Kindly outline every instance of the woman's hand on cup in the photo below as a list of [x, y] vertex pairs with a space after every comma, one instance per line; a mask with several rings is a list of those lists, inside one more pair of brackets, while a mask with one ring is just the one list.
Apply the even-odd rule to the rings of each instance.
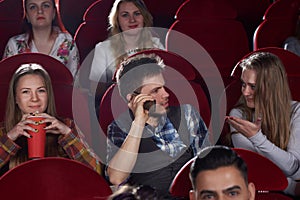
[[32, 114], [24, 114], [22, 117], [21, 121], [16, 124], [7, 134], [8, 138], [9, 138], [13, 141], [15, 141], [18, 137], [23, 136], [30, 138], [31, 137], [29, 133], [26, 131], [31, 131], [36, 132], [36, 130], [27, 124], [35, 124], [36, 122], [28, 118]]
[[71, 129], [66, 125], [62, 122], [56, 118], [45, 113], [42, 113], [38, 114], [38, 116], [46, 118], [40, 122], [43, 123], [48, 123], [49, 125], [44, 128], [46, 131], [46, 133], [59, 134], [66, 135], [70, 133], [71, 131]]

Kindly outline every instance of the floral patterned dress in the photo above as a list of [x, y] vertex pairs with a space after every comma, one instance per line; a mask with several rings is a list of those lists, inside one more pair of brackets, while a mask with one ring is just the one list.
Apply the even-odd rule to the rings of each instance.
[[[59, 27], [54, 27], [54, 31], [57, 31], [58, 35], [54, 44], [49, 54], [48, 55], [58, 60], [64, 64], [70, 71], [74, 77], [78, 69], [79, 65], [79, 54], [78, 49], [74, 40], [70, 34], [65, 32], [60, 31]], [[32, 41], [30, 45], [27, 43], [29, 35], [30, 34], [24, 33], [10, 38], [6, 46], [4, 53], [3, 58], [6, 58], [14, 55], [28, 52], [39, 53], [33, 41]]]

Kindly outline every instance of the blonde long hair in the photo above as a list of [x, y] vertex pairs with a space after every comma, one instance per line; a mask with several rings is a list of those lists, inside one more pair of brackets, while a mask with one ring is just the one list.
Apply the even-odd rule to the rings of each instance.
[[[16, 89], [20, 78], [26, 75], [37, 75], [41, 77], [44, 81], [47, 93], [48, 99], [48, 103], [45, 112], [52, 116], [57, 117], [54, 96], [52, 85], [50, 77], [46, 71], [41, 65], [33, 63], [23, 64], [17, 69], [12, 78], [10, 82], [7, 100], [6, 112], [5, 117], [5, 129], [8, 133], [22, 118], [22, 112], [18, 106], [16, 102]], [[28, 160], [27, 151], [27, 142], [25, 137], [20, 137], [15, 141], [21, 148], [15, 156], [11, 158], [9, 167], [12, 168], [17, 165]], [[52, 156], [58, 155], [58, 151], [59, 153], [57, 142], [58, 136], [53, 134], [47, 134], [46, 149], [46, 155], [54, 155]]]
[[292, 111], [291, 110], [291, 94], [284, 66], [279, 58], [274, 54], [266, 52], [259, 52], [251, 55], [245, 59], [239, 64], [242, 69], [254, 70], [257, 75], [255, 89], [255, 106], [254, 110], [248, 107], [245, 99], [242, 95], [236, 107], [242, 110], [247, 120], [251, 121], [257, 119], [261, 114], [262, 120], [261, 128], [263, 132], [269, 140], [282, 149], [286, 150], [287, 148], [290, 137], [290, 124]]
[[141, 50], [154, 47], [153, 45], [151, 32], [148, 27], [152, 27], [153, 25], [153, 18], [151, 14], [148, 10], [143, 0], [116, 0], [114, 3], [109, 15], [109, 30], [111, 38], [111, 42], [114, 54], [117, 62], [116, 61], [116, 66], [117, 66], [128, 56], [125, 52], [125, 46], [124, 44], [125, 42], [123, 37], [121, 28], [119, 24], [118, 17], [119, 8], [122, 2], [131, 2], [138, 8], [142, 15], [144, 19], [144, 27], [142, 31], [141, 32], [138, 42], [138, 49]]

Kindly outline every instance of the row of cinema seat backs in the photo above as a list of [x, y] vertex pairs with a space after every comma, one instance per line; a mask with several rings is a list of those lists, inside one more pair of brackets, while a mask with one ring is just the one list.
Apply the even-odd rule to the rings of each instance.
[[[1, 195], [5, 198], [14, 198], [12, 199], [22, 198], [55, 199], [59, 200], [76, 198], [85, 199], [95, 199], [93, 198], [105, 199], [113, 193], [105, 179], [90, 168], [77, 161], [64, 158], [53, 158], [55, 157], [33, 160], [23, 163], [9, 171], [0, 177], [0, 185], [3, 190]], [[286, 188], [288, 182], [282, 171], [272, 162], [268, 159], [254, 152], [243, 149], [233, 148], [245, 161], [248, 167], [248, 181], [254, 183], [257, 190], [256, 199], [276, 199], [285, 200], [292, 199], [282, 194], [278, 193]], [[189, 199], [189, 191], [193, 188], [189, 179], [190, 167], [195, 158], [193, 158], [184, 165], [178, 172], [170, 186], [170, 191], [173, 196], [183, 199]], [[16, 187], [19, 188], [19, 192], [14, 192]], [[258, 164], [260, 167], [256, 168]]]
[[179, 40], [176, 31], [184, 34], [191, 38], [200, 45], [204, 47], [214, 61], [219, 70], [221, 75], [224, 79], [229, 77], [231, 71], [236, 62], [244, 55], [249, 52], [249, 45], [246, 31], [241, 22], [237, 20], [237, 9], [232, 5], [230, 0], [203, 0], [199, 1], [191, 0], [181, 6], [176, 15], [176, 20], [170, 27], [166, 37], [166, 49], [169, 51], [184, 55], [184, 52], [188, 52], [192, 56], [197, 57], [198, 52], [190, 47], [194, 44], [187, 44], [185, 40]]
[[[174, 25], [170, 28], [186, 33], [193, 38], [196, 36], [196, 40], [207, 49], [215, 61], [222, 69], [222, 73], [228, 74], [226, 70], [232, 68], [233, 60], [237, 62], [236, 58], [249, 50], [245, 48], [245, 32], [241, 28], [241, 24], [232, 23], [232, 21], [236, 22], [237, 14], [232, 6], [230, 1], [223, 0], [205, 1], [188, 1], [179, 0], [172, 4], [172, 11], [168, 12], [168, 18], [170, 18], [178, 7], [180, 8], [176, 15], [178, 19], [184, 20], [185, 19], [191, 20], [191, 18], [197, 19], [198, 18], [210, 19], [209, 22], [199, 21], [199, 25], [204, 27], [200, 31], [204, 29], [210, 34], [191, 34], [188, 30], [192, 28], [181, 25], [183, 22], [174, 22], [178, 25]], [[77, 43], [80, 53], [82, 61], [98, 42], [105, 40], [107, 37], [107, 26], [108, 28], [107, 17], [113, 2], [112, 0], [95, 0], [93, 1], [86, 1], [83, 6], [81, 2], [76, 4], [76, 3], [68, 1], [59, 1], [59, 10], [62, 18], [70, 32], [68, 16], [72, 16], [73, 19], [75, 15], [70, 13], [76, 12], [76, 16], [81, 16], [78, 13], [85, 11], [83, 21], [76, 30], [74, 37]], [[155, 3], [146, 2], [154, 17], [159, 16], [159, 12], [154, 5]], [[5, 39], [20, 32], [20, 30], [16, 31], [15, 30], [18, 26], [14, 25], [4, 27], [12, 27], [13, 29], [10, 34], [9, 31], [3, 31], [2, 33], [9, 34]], [[230, 46], [230, 49], [238, 49], [228, 55], [228, 51], [225, 57], [222, 51], [226, 47]], [[21, 3], [17, 3], [19, 12], [15, 13], [22, 13], [22, 7]], [[207, 12], [199, 12], [198, 9], [193, 9], [191, 13], [189, 8], [199, 8]], [[220, 23], [219, 23], [212, 19], [218, 18], [225, 19]], [[156, 23], [153, 25], [168, 28], [170, 25], [160, 25]], [[229, 33], [225, 33], [229, 31], [235, 33], [232, 37], [228, 38]], [[21, 21], [22, 16], [13, 19]], [[190, 27], [197, 27], [193, 22], [192, 22]], [[4, 44], [8, 40], [2, 40]], [[72, 9], [67, 9], [68, 7], [72, 7]], [[211, 35], [212, 32], [217, 34]], [[226, 38], [222, 37], [227, 34]], [[214, 12], [210, 12], [212, 8]], [[238, 42], [236, 38], [240, 38]], [[242, 52], [239, 54], [235, 53], [237, 52]], [[3, 1], [6, 3], [9, 1]], [[4, 8], [6, 6], [0, 6]], [[90, 6], [86, 8], [89, 4]]]
[[[289, 51], [282, 48], [276, 47], [265, 47], [252, 52], [251, 52], [243, 57], [247, 57], [252, 54], [256, 52], [269, 52], [274, 54], [278, 56], [282, 61], [285, 68], [291, 92], [292, 98], [293, 100], [300, 101], [300, 94], [298, 90], [298, 85], [300, 85], [300, 74], [299, 70], [300, 62], [300, 57], [297, 55]], [[227, 85], [221, 98], [226, 98], [226, 115], [228, 115], [230, 111], [234, 106], [237, 102], [240, 96], [242, 95], [241, 90], [241, 84], [240, 80], [241, 72], [241, 68], [238, 67], [239, 61], [235, 67], [232, 71], [231, 76], [231, 82]], [[231, 146], [229, 128], [228, 124], [224, 124], [223, 130], [220, 137], [218, 143], [224, 145]], [[219, 104], [223, 107], [224, 105]], [[223, 100], [219, 102], [224, 102]]]
[[237, 10], [238, 14], [237, 19], [242, 22], [243, 25], [247, 33], [248, 38], [249, 46], [252, 51], [253, 47], [253, 36], [255, 31], [257, 27], [261, 22], [264, 14], [267, 8], [270, 6], [271, 2], [270, 0], [248, 0], [244, 1], [236, 0], [231, 0], [232, 3]]
[[[73, 35], [75, 35], [76, 31], [82, 22], [86, 20], [84, 16], [86, 11], [90, 9], [92, 4], [99, 0], [88, 0], [82, 1], [78, 0], [75, 3], [74, 0], [60, 0], [60, 11], [62, 19], [67, 29]], [[145, 4], [150, 11], [153, 16], [154, 26], [159, 27], [168, 28], [174, 20], [174, 16], [177, 9], [185, 0], [165, 0], [163, 4], [158, 0], [144, 0]], [[111, 7], [106, 8], [106, 5], [112, 4], [115, 0], [101, 0], [103, 5], [100, 12], [97, 8], [99, 15], [104, 15], [100, 13], [106, 13], [109, 12]], [[106, 21], [107, 17], [105, 18], [99, 18], [98, 21]], [[105, 30], [108, 28], [105, 25], [104, 29]]]
[[91, 140], [91, 128], [89, 122], [90, 114], [89, 116], [88, 96], [87, 92], [73, 87], [73, 77], [69, 70], [59, 61], [49, 56], [43, 54], [37, 53], [26, 53], [17, 55], [1, 60], [0, 65], [0, 85], [1, 91], [0, 108], [1, 112], [0, 121], [4, 121], [4, 117], [6, 105], [6, 101], [8, 92], [9, 84], [11, 78], [16, 69], [22, 64], [27, 63], [37, 63], [41, 65], [46, 69], [49, 74], [51, 78], [54, 92], [55, 100], [56, 104], [57, 114], [62, 117], [66, 117], [74, 119], [79, 127], [86, 136], [87, 141], [90, 142]]
[[113, 0], [98, 0], [91, 4], [86, 10], [83, 17], [83, 21], [78, 27], [75, 33], [74, 38], [78, 47], [80, 56], [82, 62], [94, 48], [96, 44], [100, 42], [105, 40], [108, 36], [108, 16], [111, 8], [113, 4]]
[[[205, 91], [204, 86], [200, 84], [195, 81], [196, 75], [196, 71], [193, 66], [186, 60], [180, 56], [174, 53], [169, 52], [162, 50], [147, 50], [134, 54], [149, 54], [154, 53], [158, 55], [163, 59], [166, 66], [165, 68], [164, 75], [166, 82], [166, 86], [167, 91], [170, 95], [169, 100], [169, 105], [173, 106], [181, 104], [189, 104], [193, 105], [197, 109], [198, 109], [205, 123], [209, 126], [211, 118], [210, 100], [208, 95]], [[127, 104], [121, 99], [116, 85], [112, 85], [106, 92], [103, 97], [100, 104], [99, 122], [102, 129], [105, 134], [107, 133], [107, 128], [109, 124], [123, 112], [127, 110]]]
[[[91, 4], [98, 0], [83, 0], [85, 1], [79, 0], [59, 0], [59, 10], [61, 17], [62, 21], [64, 24], [66, 28], [70, 33], [70, 34], [74, 36], [77, 29], [79, 25], [83, 22], [84, 17], [84, 14]], [[109, 1], [107, 0], [102, 0], [105, 1]]]
[[5, 0], [0, 2], [0, 39], [1, 37], [0, 44], [0, 59], [2, 58], [6, 44], [9, 38], [13, 36], [22, 32], [22, 26], [23, 10], [22, 1], [20, 0]]
[[253, 38], [253, 42], [254, 50], [256, 50], [260, 48], [273, 46], [274, 47], [282, 47], [284, 42], [287, 37], [294, 36], [297, 23], [299, 13], [300, 5], [300, 0], [277, 0], [269, 6], [265, 12], [263, 17], [263, 21], [260, 23], [255, 31]]
[[[287, 187], [288, 183], [286, 177], [280, 168], [267, 158], [260, 155], [254, 152], [247, 150], [238, 148], [234, 148], [238, 155], [242, 157], [245, 161], [247, 165], [248, 169], [248, 178], [249, 182], [253, 182], [255, 184], [256, 192], [256, 198], [254, 199], [260, 200], [264, 199], [281, 200], [291, 200], [291, 198], [278, 192], [283, 190]], [[172, 182], [169, 190], [172, 195], [181, 199], [189, 199], [189, 192], [192, 188], [191, 180], [190, 182], [189, 177], [189, 173], [192, 162], [195, 160], [195, 156], [194, 158], [187, 162], [179, 171]], [[259, 164], [259, 168], [257, 167]]]
[[[98, 199], [106, 199], [113, 193], [109, 185], [103, 177], [89, 167], [77, 161], [65, 158], [51, 157], [32, 160], [21, 164], [7, 172], [0, 177], [1, 197], [4, 199], [38, 199], [49, 200], [53, 199], [57, 200], [76, 199], [83, 199], [87, 200]], [[16, 188], [18, 188], [18, 192], [16, 192]]]
[[[78, 27], [75, 33], [74, 37], [78, 46], [80, 53], [82, 61], [86, 58], [88, 54], [92, 51], [96, 44], [104, 40], [108, 37], [108, 17], [109, 13], [114, 1], [112, 0], [98, 0], [93, 3], [87, 8], [83, 17], [83, 21]], [[165, 34], [170, 25], [173, 23], [175, 14], [178, 7], [186, 0], [165, 0], [163, 4], [157, 0], [146, 1], [145, 3], [154, 18], [154, 27], [159, 27], [167, 29], [157, 29], [157, 35], [164, 41]], [[163, 5], [166, 9], [162, 8]]]

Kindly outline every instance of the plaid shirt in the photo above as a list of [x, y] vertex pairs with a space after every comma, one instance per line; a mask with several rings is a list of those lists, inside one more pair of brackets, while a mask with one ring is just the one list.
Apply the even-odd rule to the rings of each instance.
[[[75, 126], [74, 121], [69, 119], [65, 119], [64, 122], [67, 126], [71, 128], [72, 132], [64, 136], [60, 135], [58, 142], [65, 152], [70, 159], [76, 160], [90, 167], [100, 174], [101, 174], [101, 164], [98, 158], [89, 147], [87, 143], [84, 140], [84, 136], [79, 129]], [[9, 161], [12, 156], [14, 156], [21, 147], [19, 146], [7, 137], [4, 127], [0, 127], [0, 169]]]
[[[186, 146], [181, 139], [176, 129], [171, 122], [169, 118], [166, 117], [162, 117], [158, 126], [154, 128], [149, 125], [145, 125], [144, 131], [150, 133], [153, 140], [159, 148], [163, 151], [168, 153], [171, 157], [175, 157]], [[187, 128], [190, 135], [190, 147], [192, 148], [194, 156], [198, 153], [201, 148], [211, 145], [209, 138], [209, 134], [206, 126], [204, 122], [198, 112], [190, 105], [182, 105], [182, 110], [184, 111], [184, 115]], [[129, 121], [121, 117], [115, 121], [108, 127], [107, 154], [107, 161], [109, 162], [123, 143], [127, 136], [131, 126], [132, 119]]]

